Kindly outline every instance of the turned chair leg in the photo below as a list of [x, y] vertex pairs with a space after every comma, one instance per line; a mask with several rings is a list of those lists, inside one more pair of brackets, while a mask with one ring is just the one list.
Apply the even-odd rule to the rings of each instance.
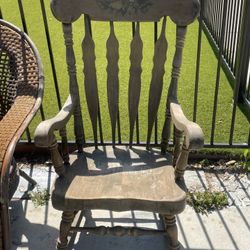
[[62, 216], [62, 218], [60, 226], [60, 234], [57, 245], [57, 249], [60, 250], [64, 249], [65, 250], [68, 248], [68, 236], [72, 222], [73, 222], [75, 216], [75, 212], [73, 211], [63, 211]]
[[180, 245], [178, 239], [178, 232], [176, 222], [176, 216], [174, 215], [168, 216], [170, 215], [164, 215], [164, 218], [166, 230], [170, 241], [170, 249], [173, 250], [180, 250]]

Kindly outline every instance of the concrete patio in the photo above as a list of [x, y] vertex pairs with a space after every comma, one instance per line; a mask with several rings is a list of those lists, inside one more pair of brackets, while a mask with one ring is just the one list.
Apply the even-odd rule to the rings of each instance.
[[[215, 211], [207, 215], [197, 214], [192, 208], [188, 206], [183, 213], [179, 215], [177, 219], [179, 232], [179, 240], [183, 249], [204, 250], [212, 249], [221, 250], [246, 250], [250, 249], [250, 228], [249, 183], [249, 179], [247, 183], [237, 181], [239, 186], [235, 188], [237, 194], [243, 191], [246, 196], [241, 198], [245, 201], [241, 204], [231, 201], [231, 206], [220, 211]], [[58, 236], [58, 231], [61, 212], [54, 210], [50, 202], [45, 206], [35, 207], [31, 200], [22, 199], [28, 187], [27, 183], [22, 177], [18, 189], [11, 203], [12, 241], [12, 249], [30, 249], [34, 250], [55, 249], [56, 240]], [[81, 234], [77, 233], [72, 235], [70, 241], [71, 249], [80, 249], [95, 250], [100, 249], [143, 250], [168, 249], [168, 243], [165, 237], [161, 236], [146, 236], [134, 238], [130, 237], [123, 237], [97, 236], [90, 234]], [[132, 211], [121, 213], [97, 210], [91, 211], [83, 211], [76, 216], [74, 223], [80, 225], [84, 224], [89, 227], [98, 225], [113, 226], [121, 225], [128, 226], [138, 226], [150, 228], [162, 228], [162, 224], [158, 214], [146, 212]], [[50, 189], [55, 175], [51, 166], [25, 164], [20, 167], [38, 182], [41, 189], [45, 188]], [[207, 189], [210, 184], [203, 171], [186, 170], [186, 177], [187, 186], [191, 189]], [[232, 201], [234, 194], [230, 193], [229, 188], [220, 179], [220, 177], [216, 177], [218, 186], [214, 189], [224, 190]]]

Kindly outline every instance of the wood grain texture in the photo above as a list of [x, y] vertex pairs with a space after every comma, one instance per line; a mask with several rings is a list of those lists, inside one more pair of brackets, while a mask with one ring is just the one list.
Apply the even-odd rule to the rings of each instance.
[[57, 244], [57, 250], [63, 250], [68, 249], [68, 234], [70, 230], [72, 222], [73, 222], [75, 216], [74, 211], [63, 211], [62, 216], [62, 217], [60, 225], [60, 233], [59, 238]]
[[175, 178], [178, 179], [183, 178], [185, 170], [187, 166], [188, 162], [189, 150], [186, 145], [185, 138], [184, 140], [181, 151], [176, 162], [175, 171]]
[[114, 31], [114, 26], [113, 22], [110, 22], [110, 34], [107, 41], [106, 45], [107, 51], [106, 58], [107, 56], [107, 88], [108, 104], [111, 123], [112, 135], [112, 139], [113, 147], [115, 144], [115, 140], [117, 119], [119, 107], [119, 74], [118, 62], [119, 58], [119, 44]]
[[165, 120], [162, 132], [161, 150], [163, 154], [164, 153], [165, 153], [168, 146], [168, 142], [170, 137], [171, 129], [171, 118], [170, 107], [170, 103], [172, 99], [176, 99], [177, 97], [178, 80], [180, 75], [180, 71], [182, 62], [182, 56], [186, 33], [187, 31], [187, 27], [185, 26], [177, 26], [176, 31], [176, 48], [172, 64], [172, 69], [170, 86], [168, 91], [168, 95], [166, 105], [166, 111]]
[[69, 23], [73, 22], [79, 18], [81, 14], [88, 14], [93, 20], [114, 21], [159, 21], [164, 16], [170, 16], [175, 23], [179, 25], [187, 25], [193, 21], [199, 13], [200, 5], [198, 0], [123, 0], [115, 0], [117, 1], [109, 0], [51, 0], [51, 8], [54, 15], [57, 19], [65, 23]]
[[64, 38], [66, 49], [66, 58], [68, 71], [69, 79], [69, 84], [70, 92], [72, 100], [74, 107], [74, 130], [76, 141], [77, 146], [80, 151], [83, 144], [84, 138], [84, 129], [83, 125], [82, 114], [80, 105], [80, 101], [78, 84], [76, 74], [76, 63], [73, 45], [72, 25], [70, 24], [63, 24], [63, 28]]
[[182, 146], [182, 142], [183, 132], [179, 130], [174, 126], [174, 149], [173, 166], [177, 165], [176, 164], [176, 162], [180, 154]]
[[164, 216], [164, 221], [167, 233], [169, 237], [170, 241], [170, 250], [180, 250], [180, 243], [178, 241], [178, 231], [176, 221], [176, 216], [174, 215], [168, 215]]
[[160, 152], [154, 151], [154, 153], [134, 146], [132, 150], [125, 147], [118, 146], [114, 149], [110, 146], [100, 150], [96, 150], [92, 147], [84, 148], [83, 154], [74, 153], [70, 155], [70, 168], [66, 168], [66, 173], [64, 178], [57, 178], [52, 196], [52, 203], [55, 208], [61, 210], [103, 209], [118, 211], [139, 210], [157, 212], [164, 214], [180, 213], [184, 208], [186, 196], [185, 191], [175, 182], [174, 169], [171, 164], [171, 155], [161, 156]]
[[158, 110], [160, 102], [162, 92], [163, 82], [163, 78], [165, 71], [164, 67], [166, 60], [166, 56], [168, 44], [166, 38], [165, 34], [166, 24], [166, 17], [164, 17], [162, 25], [162, 28], [160, 36], [157, 41], [155, 45], [153, 62], [153, 66], [152, 75], [149, 93], [148, 110], [148, 124], [147, 141], [147, 145], [149, 145], [153, 127], [154, 125]]
[[149, 235], [154, 235], [158, 236], [161, 235], [165, 235], [168, 233], [164, 230], [160, 230], [148, 229], [133, 227], [126, 227], [118, 226], [110, 227], [101, 226], [97, 227], [71, 227], [71, 231], [75, 232], [79, 232], [92, 233], [98, 235], [104, 236], [108, 235], [121, 237], [126, 236], [133, 236], [135, 237]]
[[203, 147], [204, 141], [204, 135], [202, 130], [199, 125], [193, 122], [188, 120], [184, 114], [181, 107], [178, 103], [177, 100], [173, 100], [170, 104], [171, 117], [175, 126], [179, 131], [183, 131], [184, 136], [185, 134], [185, 139], [186, 147], [189, 149], [198, 149]]
[[94, 137], [95, 144], [97, 145], [97, 128], [98, 110], [98, 106], [99, 100], [98, 96], [97, 79], [96, 73], [95, 58], [96, 60], [95, 53], [95, 45], [90, 32], [90, 23], [89, 18], [86, 14], [85, 17], [85, 35], [82, 43], [82, 47], [84, 68], [83, 73], [84, 71], [84, 82], [86, 98], [89, 113], [92, 125]]
[[143, 44], [140, 35], [139, 23], [137, 23], [135, 34], [131, 42], [130, 63], [131, 61], [130, 68], [129, 89], [129, 111], [130, 133], [130, 145], [132, 144], [133, 138], [134, 127], [137, 115], [138, 115], [138, 111], [140, 95], [141, 91], [141, 77], [142, 69], [141, 64], [143, 55], [142, 54]]
[[51, 154], [51, 158], [55, 171], [59, 176], [63, 176], [65, 172], [65, 168], [63, 160], [58, 150], [58, 145], [56, 140], [55, 139], [53, 144], [49, 146], [49, 149]]

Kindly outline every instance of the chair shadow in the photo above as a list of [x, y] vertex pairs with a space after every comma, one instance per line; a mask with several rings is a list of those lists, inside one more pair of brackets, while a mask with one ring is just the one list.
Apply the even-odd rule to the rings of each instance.
[[[33, 250], [37, 250], [41, 249], [42, 250], [46, 249], [45, 246], [49, 249], [55, 249], [56, 240], [58, 239], [59, 230], [53, 227], [43, 224], [31, 223], [26, 217], [26, 213], [24, 208], [22, 202], [26, 202], [21, 200], [12, 200], [10, 204], [11, 208], [10, 212], [11, 224], [11, 234], [12, 240], [11, 249], [14, 250], [22, 248]], [[55, 225], [56, 227], [59, 225]]]
[[[115, 236], [103, 236], [85, 233], [72, 233], [69, 243], [69, 249], [80, 250], [80, 249], [97, 250], [101, 249], [104, 250], [108, 249], [117, 250], [115, 249], [124, 250], [153, 250], [157, 249], [160, 250], [164, 250], [168, 249], [168, 239], [165, 235], [157, 236], [140, 236], [136, 237], [128, 236], [119, 237]], [[81, 222], [82, 222], [85, 217], [84, 227], [94, 227], [102, 225], [108, 222], [110, 226], [114, 226], [121, 225], [121, 222], [125, 226], [126, 224], [130, 227], [138, 226], [144, 228], [148, 228], [148, 225], [156, 229], [163, 230], [163, 223], [161, 219], [154, 213], [150, 213], [150, 218], [146, 218], [141, 215], [138, 216], [134, 211], [129, 211], [125, 214], [128, 216], [117, 217], [112, 211], [108, 211], [110, 215], [103, 217], [94, 217], [92, 210], [85, 210], [80, 212], [78, 217], [75, 222], [75, 226], [82, 226]], [[181, 246], [181, 250], [184, 250], [183, 246]], [[131, 213], [131, 216], [128, 215]]]

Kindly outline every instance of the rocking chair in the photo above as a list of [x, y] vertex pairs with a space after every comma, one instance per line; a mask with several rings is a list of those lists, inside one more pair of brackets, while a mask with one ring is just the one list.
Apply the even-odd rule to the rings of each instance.
[[[42, 122], [37, 128], [35, 134], [35, 142], [37, 146], [49, 148], [55, 170], [58, 175], [52, 193], [52, 203], [55, 208], [63, 212], [57, 249], [67, 249], [69, 231], [91, 232], [103, 235], [110, 234], [120, 236], [127, 234], [134, 236], [146, 234], [165, 234], [169, 236], [171, 249], [179, 249], [175, 215], [184, 211], [186, 200], [186, 195], [183, 175], [188, 161], [189, 150], [202, 148], [203, 144], [203, 133], [199, 126], [185, 117], [177, 99], [177, 88], [182, 58], [182, 54], [187, 26], [194, 21], [199, 12], [199, 0], [193, 0], [123, 0], [52, 0], [51, 7], [53, 14], [62, 24], [66, 50], [66, 57], [69, 79], [69, 96], [61, 111], [53, 118]], [[165, 222], [166, 230], [152, 230], [141, 228], [123, 228], [119, 227], [109, 228], [104, 227], [88, 228], [73, 227], [72, 225], [76, 212], [85, 209], [104, 209], [116, 211], [141, 210], [159, 213]], [[162, 19], [162, 26], [160, 35], [155, 44], [151, 82], [150, 83], [147, 114], [148, 120], [148, 127], [146, 143], [137, 147], [133, 141], [134, 129], [137, 117], [140, 98], [142, 65], [143, 45], [140, 33], [140, 22], [156, 22]], [[128, 116], [130, 132], [125, 146], [115, 140], [119, 113], [119, 43], [115, 33], [115, 23], [123, 21], [136, 23], [135, 33], [130, 45], [130, 64], [128, 88]], [[101, 22], [108, 22], [110, 26], [109, 36], [106, 43], [107, 53], [107, 96], [112, 134], [112, 143], [104, 143], [98, 139], [98, 131], [101, 127], [100, 118], [100, 106], [96, 66], [95, 43], [92, 38], [91, 21]], [[176, 48], [174, 58], [170, 85], [166, 102], [166, 114], [162, 134], [161, 151], [151, 149], [150, 141], [158, 110], [162, 93], [164, 70], [168, 45], [165, 34], [168, 15], [176, 25]], [[86, 101], [92, 126], [94, 142], [91, 147], [85, 140], [79, 89], [76, 74], [76, 61], [73, 46], [72, 24], [84, 14], [85, 34], [82, 44], [84, 71], [84, 82]], [[74, 130], [76, 141], [77, 151], [69, 155], [65, 128], [71, 116], [74, 118]], [[174, 150], [173, 157], [166, 151], [171, 131], [171, 119], [174, 125]], [[61, 153], [59, 153], [56, 137], [54, 133], [58, 129], [62, 138]]]

